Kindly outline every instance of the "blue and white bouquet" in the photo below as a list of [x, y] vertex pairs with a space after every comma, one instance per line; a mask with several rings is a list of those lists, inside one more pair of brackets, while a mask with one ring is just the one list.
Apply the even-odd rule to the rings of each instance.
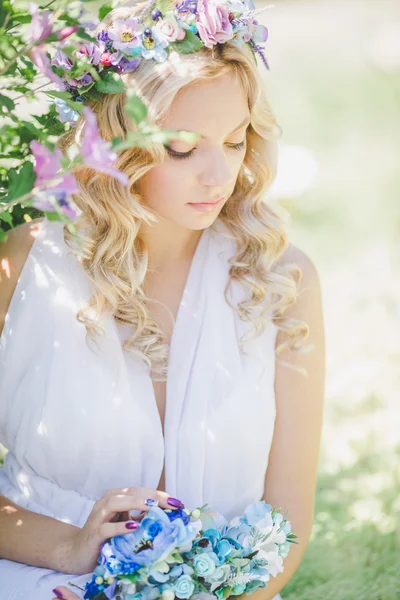
[[91, 581], [86, 584], [84, 600], [154, 600], [158, 598], [168, 600], [193, 598], [197, 600], [225, 599], [232, 595], [250, 594], [259, 588], [265, 587], [270, 578], [283, 570], [283, 560], [287, 557], [291, 543], [297, 543], [289, 521], [285, 520], [282, 514], [263, 501], [255, 501], [249, 505], [242, 516], [236, 517], [229, 522], [219, 512], [204, 509], [207, 505], [189, 512], [186, 508], [174, 510], [152, 507], [144, 517], [136, 530], [131, 533], [114, 537], [104, 543]]

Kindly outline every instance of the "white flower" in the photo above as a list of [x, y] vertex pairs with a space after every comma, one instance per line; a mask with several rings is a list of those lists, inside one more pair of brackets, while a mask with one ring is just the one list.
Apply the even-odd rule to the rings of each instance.
[[166, 41], [170, 42], [179, 41], [183, 40], [186, 35], [185, 30], [180, 27], [175, 17], [171, 15], [157, 22], [154, 28], [157, 28], [161, 35]]

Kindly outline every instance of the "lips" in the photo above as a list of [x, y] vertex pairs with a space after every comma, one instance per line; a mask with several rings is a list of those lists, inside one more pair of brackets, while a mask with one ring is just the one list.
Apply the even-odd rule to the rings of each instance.
[[216, 204], [222, 200], [224, 198], [222, 197], [215, 198], [217, 199], [202, 202], [190, 203], [193, 204]]

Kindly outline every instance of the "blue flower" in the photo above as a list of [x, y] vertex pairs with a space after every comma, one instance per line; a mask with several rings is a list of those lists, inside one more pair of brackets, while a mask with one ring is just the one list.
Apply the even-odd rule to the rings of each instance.
[[128, 534], [113, 537], [102, 549], [103, 563], [112, 574], [123, 573], [133, 573], [141, 567], [146, 567], [165, 559], [175, 549], [187, 551], [191, 549], [193, 541], [197, 533], [196, 527], [189, 524], [185, 526], [181, 518], [171, 521], [166, 513], [159, 507], [152, 507], [143, 519], [136, 530]]
[[181, 599], [186, 599], [190, 597], [193, 593], [195, 588], [194, 583], [192, 579], [189, 575], [182, 575], [176, 582], [174, 587], [174, 591], [176, 596]]
[[94, 575], [91, 581], [86, 583], [85, 586], [85, 590], [84, 599], [86, 600], [90, 600], [96, 596], [103, 588], [104, 590], [104, 586], [100, 586], [95, 583], [96, 575]]
[[237, 526], [231, 527], [225, 532], [224, 538], [233, 545], [236, 549], [240, 550], [246, 542], [247, 539], [250, 533], [251, 528], [248, 524], [244, 523], [239, 523]]
[[59, 120], [64, 123], [67, 122], [72, 123], [76, 122], [79, 118], [79, 113], [73, 109], [63, 100], [59, 98], [55, 98], [55, 102], [56, 110], [59, 116]]
[[169, 44], [167, 40], [163, 38], [156, 28], [154, 28], [150, 31], [152, 32], [151, 38], [142, 34], [141, 39], [141, 56], [146, 59], [150, 59], [152, 58], [158, 62], [164, 62], [168, 57], [168, 53], [164, 50]]
[[193, 565], [196, 572], [199, 576], [206, 577], [213, 574], [216, 569], [216, 564], [208, 553], [201, 553], [195, 557]]
[[175, 511], [175, 509], [170, 512], [166, 513], [170, 521], [173, 521], [178, 518], [182, 519], [182, 520], [185, 526], [186, 525], [190, 522], [190, 515], [187, 514], [183, 509], [180, 508], [176, 509]]
[[258, 522], [263, 520], [266, 516], [271, 513], [272, 505], [267, 504], [263, 501], [255, 501], [248, 506], [245, 511], [243, 517], [243, 521], [252, 526], [257, 525]]
[[218, 557], [221, 561], [223, 561], [236, 549], [228, 540], [224, 539], [223, 539], [217, 544], [217, 548], [216, 550]]

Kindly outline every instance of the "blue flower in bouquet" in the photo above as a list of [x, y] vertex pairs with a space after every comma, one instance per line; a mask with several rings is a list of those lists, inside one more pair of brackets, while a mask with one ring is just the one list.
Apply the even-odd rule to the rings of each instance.
[[266, 517], [271, 515], [272, 507], [271, 505], [267, 504], [263, 501], [255, 501], [247, 507], [242, 518], [241, 517], [242, 521], [252, 526], [262, 527], [261, 523], [266, 519]]
[[251, 526], [246, 523], [239, 523], [239, 525], [228, 528], [224, 535], [224, 539], [234, 546], [237, 550], [241, 550], [243, 554], [247, 553], [249, 549], [248, 541], [251, 530]]
[[174, 521], [174, 520], [179, 518], [183, 521], [184, 525], [187, 525], [190, 521], [190, 515], [187, 514], [184, 510], [185, 509], [178, 508], [166, 513], [170, 521]]
[[228, 524], [228, 522], [221, 514], [214, 510], [210, 509], [206, 509], [201, 513], [200, 518], [202, 525], [202, 529], [205, 531], [209, 529], [219, 530], [222, 534], [225, 528]]
[[237, 547], [231, 543], [228, 539], [223, 539], [217, 544], [216, 553], [220, 561], [221, 562], [225, 561], [232, 553], [236, 551]]
[[197, 544], [204, 548], [203, 543], [205, 546], [205, 542], [208, 542], [209, 545], [211, 545], [211, 549], [214, 551], [217, 547], [221, 539], [221, 532], [216, 529], [211, 528], [204, 531], [202, 536], [197, 542]]
[[204, 552], [205, 553], [198, 554], [195, 558], [193, 564], [195, 572], [200, 576], [206, 578], [214, 573], [216, 569], [216, 563], [208, 553]]
[[207, 576], [207, 583], [210, 584], [210, 591], [212, 592], [228, 579], [232, 572], [232, 567], [228, 564], [224, 564], [217, 567], [213, 573]]
[[133, 573], [141, 567], [147, 567], [166, 559], [171, 552], [177, 548], [190, 549], [201, 524], [195, 522], [186, 526], [181, 519], [170, 520], [167, 513], [158, 507], [152, 507], [143, 519], [136, 530], [129, 534], [114, 537], [101, 548], [102, 564], [106, 566], [110, 574], [125, 573]]
[[193, 579], [188, 575], [182, 575], [176, 582], [174, 586], [174, 592], [177, 598], [183, 599], [187, 599], [193, 594], [195, 587]]
[[[103, 590], [100, 590], [98, 585], [95, 582], [94, 578], [93, 577], [92, 581], [86, 583], [85, 586], [85, 591], [84, 598], [85, 600], [87, 599], [94, 598], [97, 594], [101, 592]], [[104, 589], [104, 586], [101, 587]]]

